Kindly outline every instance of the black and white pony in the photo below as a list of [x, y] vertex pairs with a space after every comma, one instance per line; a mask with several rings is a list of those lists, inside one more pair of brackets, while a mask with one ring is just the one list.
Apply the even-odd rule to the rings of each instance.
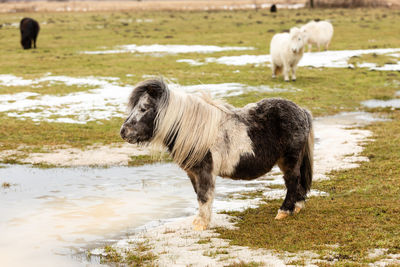
[[306, 195], [310, 188], [312, 180], [313, 164], [313, 140], [312, 117], [308, 111], [287, 100], [274, 98], [270, 99], [264, 99], [257, 103], [253, 103], [241, 108], [235, 108], [227, 104], [210, 99], [207, 95], [186, 94], [168, 89], [162, 79], [151, 79], [140, 83], [131, 93], [129, 101], [129, 116], [123, 124], [120, 133], [122, 138], [130, 143], [149, 143], [155, 146], [163, 146], [168, 149], [174, 161], [187, 172], [196, 193], [199, 205], [199, 213], [193, 222], [195, 230], [203, 230], [208, 227], [211, 216], [216, 176], [249, 180], [254, 179], [270, 171], [273, 166], [277, 163], [284, 174], [284, 179], [288, 191], [275, 219], [282, 219], [293, 213], [298, 213], [304, 206]]

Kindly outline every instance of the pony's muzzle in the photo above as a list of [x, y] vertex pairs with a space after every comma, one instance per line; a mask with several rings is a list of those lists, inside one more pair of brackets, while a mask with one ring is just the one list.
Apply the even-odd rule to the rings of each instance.
[[130, 137], [133, 133], [133, 131], [128, 127], [124, 124], [123, 124], [120, 130], [120, 135], [122, 138], [122, 139], [126, 140], [130, 139]]

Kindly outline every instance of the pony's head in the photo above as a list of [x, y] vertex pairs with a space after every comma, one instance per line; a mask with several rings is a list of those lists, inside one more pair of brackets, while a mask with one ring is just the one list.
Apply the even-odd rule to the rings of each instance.
[[30, 38], [28, 37], [22, 37], [21, 40], [21, 44], [24, 49], [30, 49], [32, 44], [32, 42]]
[[129, 114], [122, 126], [120, 132], [121, 137], [126, 141], [133, 144], [150, 142], [154, 135], [154, 130], [156, 125], [156, 119], [160, 105], [167, 96], [168, 92], [166, 85], [161, 79], [150, 79], [152, 80], [147, 80], [138, 84], [132, 92], [129, 99], [128, 110]]
[[296, 53], [302, 52], [307, 40], [307, 36], [306, 32], [303, 31], [296, 27], [294, 27], [290, 29], [290, 46], [291, 52]]

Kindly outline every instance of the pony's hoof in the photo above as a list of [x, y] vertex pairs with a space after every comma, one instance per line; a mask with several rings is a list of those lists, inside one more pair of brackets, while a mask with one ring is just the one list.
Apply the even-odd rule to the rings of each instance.
[[193, 222], [193, 229], [196, 231], [203, 231], [207, 229], [207, 225], [202, 219], [197, 217]]
[[296, 78], [293, 78], [292, 81], [296, 81]]
[[300, 212], [302, 208], [303, 209], [305, 206], [305, 202], [303, 201], [299, 201], [295, 203], [294, 215], [295, 214], [296, 214]]
[[297, 214], [301, 211], [302, 208], [297, 206], [296, 206], [294, 210], [294, 213]]
[[277, 216], [276, 214], [275, 220], [282, 220], [289, 216], [289, 212], [281, 210], [279, 210]]

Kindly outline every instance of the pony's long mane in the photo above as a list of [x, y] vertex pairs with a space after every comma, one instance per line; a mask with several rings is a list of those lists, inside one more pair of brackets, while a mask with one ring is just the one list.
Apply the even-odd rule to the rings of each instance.
[[225, 113], [229, 113], [230, 109], [226, 104], [213, 101], [208, 95], [204, 94], [201, 96], [170, 90], [165, 85], [167, 97], [161, 98], [155, 123], [155, 130], [151, 144], [153, 147], [168, 146], [172, 145], [172, 151], [170, 151], [174, 161], [185, 168], [192, 167], [203, 159], [216, 140], [219, 131], [220, 125]]

